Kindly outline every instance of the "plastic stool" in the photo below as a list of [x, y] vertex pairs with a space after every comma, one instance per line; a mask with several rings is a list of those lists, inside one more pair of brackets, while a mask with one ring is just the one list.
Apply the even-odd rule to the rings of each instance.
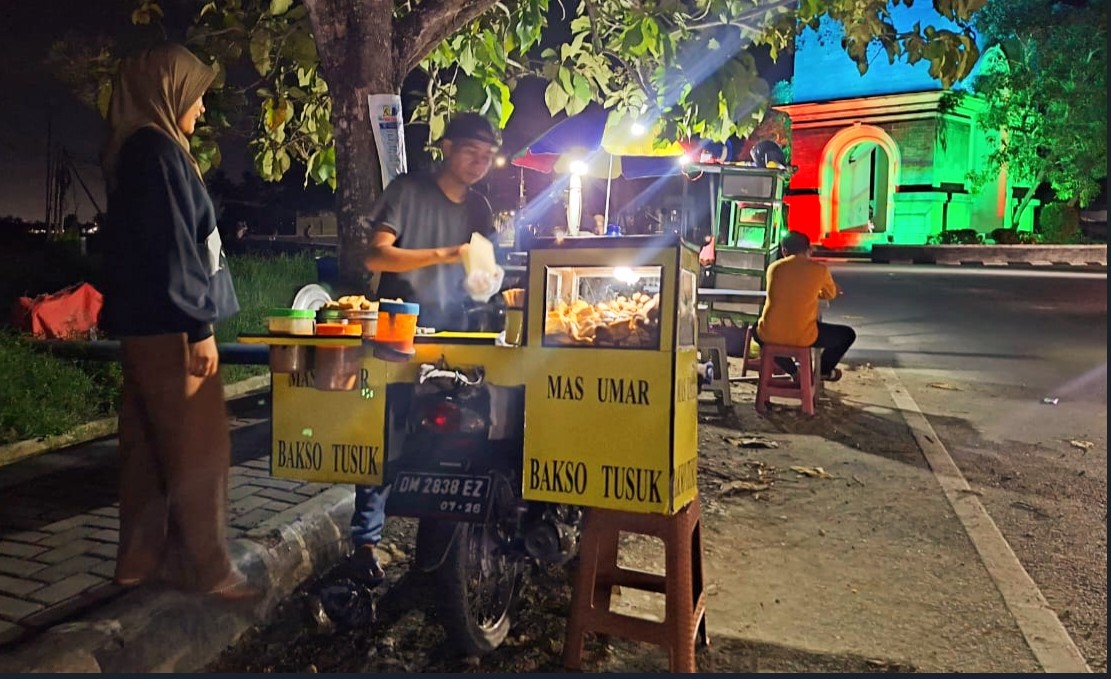
[[[581, 669], [585, 633], [597, 633], [645, 642], [667, 648], [670, 672], [696, 672], [695, 655], [696, 635], [704, 647], [709, 644], [705, 620], [706, 597], [703, 586], [702, 545], [699, 498], [693, 501], [674, 515], [643, 514], [603, 509], [587, 509], [564, 649], [564, 663], [567, 669]], [[617, 562], [619, 537], [622, 531], [658, 537], [665, 544], [665, 573], [660, 575], [618, 567]], [[613, 585], [665, 594], [665, 613], [663, 622], [651, 621], [609, 611]]]
[[719, 408], [725, 410], [732, 408], [730, 384], [728, 373], [728, 356], [726, 338], [718, 333], [705, 332], [698, 335], [698, 349], [702, 361], [712, 361], [714, 368], [713, 380], [704, 388], [715, 393]]
[[754, 336], [755, 324], [746, 324], [744, 328], [744, 344], [745, 348], [742, 360], [742, 364], [740, 376], [745, 378], [749, 369], [759, 371], [761, 364], [761, 360], [759, 357], [755, 358], [750, 358], [750, 349]]
[[[818, 347], [800, 347], [770, 344], [765, 343], [762, 347], [759, 378], [757, 388], [755, 405], [757, 412], [764, 413], [771, 396], [800, 399], [803, 413], [814, 416], [817, 397], [821, 387], [820, 361], [822, 349]], [[775, 359], [780, 357], [792, 359], [798, 364], [797, 376], [775, 376], [776, 366]]]

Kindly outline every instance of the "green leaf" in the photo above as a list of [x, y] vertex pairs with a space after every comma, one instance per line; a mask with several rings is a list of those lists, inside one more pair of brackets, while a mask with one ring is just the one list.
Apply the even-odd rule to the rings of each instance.
[[290, 59], [299, 66], [316, 64], [318, 60], [316, 44], [312, 36], [306, 28], [292, 32], [286, 39], [282, 48], [282, 54]]
[[442, 114], [431, 116], [429, 121], [430, 135], [430, 140], [437, 140], [442, 136], [446, 127], [446, 115]]
[[269, 31], [264, 29], [256, 29], [251, 38], [249, 48], [251, 59], [258, 73], [263, 76], [268, 76], [271, 66], [270, 52], [272, 45], [272, 37]]
[[102, 117], [107, 118], [112, 92], [112, 85], [111, 81], [106, 79], [100, 82], [97, 89], [97, 107]]
[[573, 92], [572, 78], [572, 74], [571, 70], [563, 66], [559, 66], [557, 76], [560, 86], [567, 92]]
[[474, 52], [470, 43], [468, 43], [459, 55], [458, 60], [459, 66], [465, 73], [469, 75], [473, 74], [477, 64]]
[[592, 92], [589, 80], [581, 74], [576, 73], [574, 76], [574, 88], [573, 90], [575, 98], [588, 104], [592, 99]]
[[292, 0], [270, 0], [270, 14], [273, 16], [279, 16], [286, 13], [292, 5]]
[[554, 81], [549, 83], [545, 91], [545, 103], [550, 114], [555, 114], [565, 108], [570, 100], [570, 96], [566, 90], [557, 82]]
[[459, 109], [464, 110], [477, 110], [485, 104], [488, 98], [486, 86], [474, 77], [464, 75], [457, 78], [456, 103]]

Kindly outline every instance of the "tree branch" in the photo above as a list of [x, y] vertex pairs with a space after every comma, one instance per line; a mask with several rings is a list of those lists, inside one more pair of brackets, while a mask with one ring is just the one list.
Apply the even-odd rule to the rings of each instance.
[[591, 27], [591, 38], [595, 53], [602, 53], [602, 46], [598, 28], [598, 20], [597, 10], [594, 4], [593, 0], [584, 0]]
[[402, 75], [408, 73], [442, 41], [493, 7], [498, 0], [426, 0], [398, 21], [394, 31], [395, 52]]

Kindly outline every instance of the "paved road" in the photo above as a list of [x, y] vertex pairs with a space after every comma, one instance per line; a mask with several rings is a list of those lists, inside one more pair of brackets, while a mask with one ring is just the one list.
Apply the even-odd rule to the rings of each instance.
[[[1106, 658], [1107, 350], [1107, 282], [1105, 274], [913, 266], [882, 266], [832, 262], [833, 275], [846, 292], [825, 314], [826, 320], [854, 325], [860, 338], [848, 361], [892, 366], [1019, 559], [1087, 658]], [[1056, 406], [1042, 402], [1046, 397], [1058, 399]]]

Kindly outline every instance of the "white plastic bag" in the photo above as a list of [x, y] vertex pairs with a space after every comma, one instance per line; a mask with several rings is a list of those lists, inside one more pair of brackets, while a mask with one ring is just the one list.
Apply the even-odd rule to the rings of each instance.
[[473, 300], [480, 303], [485, 303], [500, 290], [504, 277], [504, 268], [495, 265], [493, 272], [481, 269], [474, 269], [467, 274], [464, 281], [464, 288]]

